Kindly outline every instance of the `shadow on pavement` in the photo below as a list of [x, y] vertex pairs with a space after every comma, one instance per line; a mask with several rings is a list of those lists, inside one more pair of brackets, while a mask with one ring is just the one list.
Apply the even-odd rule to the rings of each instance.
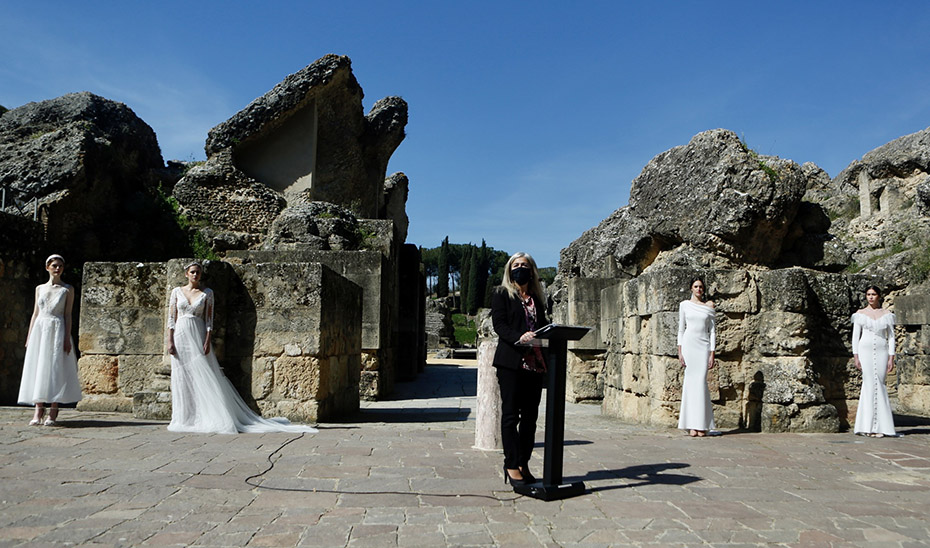
[[455, 407], [406, 407], [402, 409], [362, 409], [345, 422], [376, 423], [418, 423], [467, 421], [471, 410]]
[[592, 471], [581, 477], [566, 477], [565, 482], [583, 481], [587, 482], [608, 480], [612, 479], [639, 480], [632, 482], [625, 482], [621, 484], [592, 487], [587, 487], [587, 492], [593, 492], [642, 486], [647, 485], [668, 485], [681, 486], [703, 480], [703, 478], [694, 476], [670, 473], [662, 473], [668, 470], [687, 468], [691, 465], [684, 463], [659, 463], [657, 464], [637, 465], [620, 469]]
[[156, 426], [168, 426], [168, 421], [151, 422], [133, 421], [106, 420], [84, 419], [66, 419], [57, 423], [57, 428], [98, 428], [121, 427]]

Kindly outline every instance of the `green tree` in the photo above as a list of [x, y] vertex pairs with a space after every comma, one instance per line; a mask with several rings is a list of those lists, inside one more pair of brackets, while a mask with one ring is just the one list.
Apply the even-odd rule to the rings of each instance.
[[438, 260], [437, 277], [437, 283], [436, 292], [438, 297], [446, 297], [449, 293], [449, 243], [447, 235], [441, 243]]
[[480, 284], [481, 276], [481, 254], [479, 249], [473, 246], [469, 254], [469, 272], [468, 289], [467, 314], [472, 315], [476, 314], [484, 295], [484, 291]]
[[462, 254], [459, 285], [460, 289], [460, 308], [463, 313], [468, 314], [469, 292], [471, 288], [470, 281], [471, 275], [471, 249], [469, 244], [462, 247]]

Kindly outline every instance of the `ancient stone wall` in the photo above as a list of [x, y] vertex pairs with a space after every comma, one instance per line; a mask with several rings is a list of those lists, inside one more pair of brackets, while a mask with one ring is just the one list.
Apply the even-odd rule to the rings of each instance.
[[[222, 368], [248, 404], [266, 416], [284, 416], [294, 421], [311, 422], [329, 420], [357, 411], [361, 333], [361, 290], [354, 284], [319, 263], [266, 263], [234, 265], [220, 261], [205, 264], [205, 283], [214, 290], [217, 302], [212, 341]], [[178, 259], [163, 263], [88, 263], [85, 267], [80, 347], [82, 353], [79, 366], [85, 397], [78, 408], [134, 411], [137, 416], [166, 419], [170, 416], [170, 360], [164, 353], [169, 289], [184, 283], [183, 266], [189, 261]]]
[[913, 414], [921, 416], [930, 416], [930, 295], [908, 295], [896, 297], [894, 311], [896, 315], [898, 342], [896, 359], [897, 385], [897, 412], [903, 414]]
[[[710, 271], [705, 274], [709, 298], [716, 302], [717, 366], [710, 372], [708, 381], [718, 429], [745, 428], [767, 432], [829, 432], [848, 427], [854, 419], [860, 379], [851, 359], [851, 314], [860, 307], [861, 289], [869, 283], [867, 278], [826, 273], [799, 268], [766, 271]], [[678, 303], [690, 297], [686, 289], [693, 271], [671, 268], [649, 271], [636, 278], [606, 288], [601, 292], [602, 332], [606, 337], [607, 349], [603, 407], [604, 413], [632, 421], [671, 426], [677, 424], [683, 372], [677, 358]]]
[[47, 275], [42, 270], [42, 263], [46, 255], [43, 251], [42, 225], [20, 217], [0, 212], [0, 232], [2, 236], [0, 244], [0, 404], [11, 405], [16, 403], [22, 372], [28, 328], [34, 305], [35, 286], [47, 280]]

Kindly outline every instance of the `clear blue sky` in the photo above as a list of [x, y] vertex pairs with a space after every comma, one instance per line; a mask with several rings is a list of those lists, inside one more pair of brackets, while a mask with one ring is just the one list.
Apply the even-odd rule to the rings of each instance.
[[523, 249], [535, 255], [541, 266], [555, 266], [560, 249], [628, 201], [630, 182], [654, 155], [686, 142], [697, 132], [720, 127], [736, 131], [758, 152], [817, 164], [834, 176], [851, 161], [887, 141], [930, 126], [930, 3], [922, 1], [884, 2], [623, 2], [466, 2], [164, 1], [152, 2], [7, 1], [0, 10], [0, 104], [9, 108], [83, 89], [125, 103], [155, 129], [165, 159], [203, 159], [206, 133], [292, 73], [328, 53], [348, 55], [365, 94], [365, 110], [385, 95], [400, 95], [411, 105], [407, 137], [394, 155], [388, 171], [404, 171], [412, 180], [407, 208], [411, 223], [408, 241], [433, 248], [448, 234], [452, 242], [481, 242], [511, 252]]

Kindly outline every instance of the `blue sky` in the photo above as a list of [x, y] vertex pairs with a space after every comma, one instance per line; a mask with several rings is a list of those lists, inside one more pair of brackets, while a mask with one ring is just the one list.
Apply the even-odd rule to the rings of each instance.
[[365, 94], [364, 109], [386, 95], [400, 95], [411, 105], [407, 136], [393, 157], [388, 172], [403, 171], [410, 177], [410, 242], [434, 248], [447, 234], [454, 243], [486, 241], [498, 250], [531, 252], [541, 265], [556, 266], [559, 250], [628, 201], [630, 183], [653, 156], [705, 130], [721, 127], [740, 133], [757, 152], [818, 164], [832, 176], [871, 149], [897, 137], [930, 127], [930, 3], [919, 1], [887, 2], [554, 2], [313, 2], [182, 2], [7, 1], [0, 12], [0, 104], [9, 108], [83, 89], [125, 103], [155, 129], [165, 159], [203, 159], [205, 133], [291, 74], [327, 53], [347, 54]]

